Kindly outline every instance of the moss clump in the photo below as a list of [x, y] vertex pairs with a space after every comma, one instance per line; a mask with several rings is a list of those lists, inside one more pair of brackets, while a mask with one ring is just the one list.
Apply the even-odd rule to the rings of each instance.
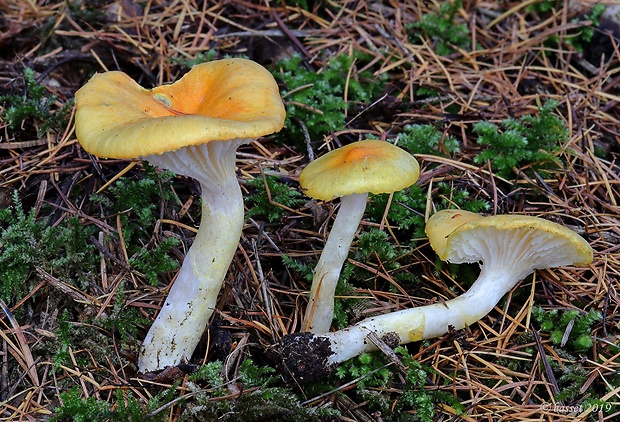
[[[562, 346], [579, 353], [584, 353], [590, 350], [593, 345], [593, 339], [591, 333], [592, 325], [602, 319], [602, 314], [598, 311], [593, 309], [584, 314], [577, 310], [571, 310], [559, 311], [555, 309], [547, 311], [540, 307], [536, 307], [532, 309], [532, 314], [534, 318], [540, 325], [541, 331], [550, 333], [550, 338], [553, 344], [557, 346]], [[562, 342], [566, 333], [568, 336], [565, 342]], [[568, 331], [570, 325], [570, 331]]]
[[175, 199], [172, 189], [171, 181], [174, 175], [170, 172], [157, 172], [154, 167], [146, 165], [144, 173], [137, 179], [126, 177], [120, 178], [103, 193], [91, 195], [91, 200], [102, 207], [103, 213], [111, 215], [119, 215], [121, 223], [123, 237], [129, 257], [129, 264], [134, 268], [143, 272], [147, 280], [153, 285], [157, 284], [159, 275], [175, 270], [179, 266], [178, 262], [171, 257], [171, 252], [180, 242], [175, 238], [168, 238], [162, 239], [152, 238], [162, 205], [167, 204]]
[[[23, 72], [25, 84], [25, 91], [23, 95], [0, 95], [0, 103], [5, 105], [4, 111], [0, 114], [10, 129], [15, 130], [20, 130], [28, 126], [37, 128], [36, 132], [39, 137], [50, 130], [59, 130], [66, 127], [72, 102], [68, 101], [59, 107], [56, 105], [57, 97], [47, 93], [47, 89], [42, 85], [37, 82], [34, 70], [26, 67]], [[29, 122], [27, 126], [25, 122]]]
[[[313, 141], [319, 141], [326, 135], [345, 128], [345, 111], [350, 104], [368, 104], [378, 97], [385, 85], [385, 76], [375, 77], [371, 71], [355, 72], [355, 61], [364, 61], [361, 53], [354, 56], [342, 55], [332, 58], [324, 68], [317, 72], [306, 68], [299, 55], [295, 55], [278, 63], [274, 75], [283, 82], [282, 95], [286, 105], [287, 117], [285, 125], [288, 133], [288, 139], [298, 142], [303, 145], [305, 135], [301, 125], [305, 127], [308, 137]], [[348, 95], [345, 99], [345, 90]]]
[[288, 208], [294, 208], [302, 205], [306, 200], [299, 191], [284, 183], [280, 182], [273, 176], [266, 176], [263, 178], [250, 179], [246, 184], [254, 190], [245, 199], [248, 209], [246, 214], [246, 218], [252, 218], [256, 216], [264, 217], [269, 222], [275, 222], [281, 220]]
[[471, 45], [471, 37], [467, 25], [463, 23], [457, 23], [456, 18], [458, 11], [462, 6], [462, 0], [456, 0], [453, 2], [443, 2], [439, 8], [435, 13], [424, 14], [419, 21], [414, 22], [406, 26], [410, 39], [425, 38], [433, 45], [435, 51], [442, 56], [446, 56], [459, 50], [457, 49], [469, 50]]
[[92, 227], [82, 225], [77, 218], [70, 218], [52, 226], [48, 218], [37, 218], [35, 208], [26, 211], [21, 203], [17, 190], [13, 195], [13, 206], [0, 210], [0, 298], [8, 303], [12, 303], [28, 292], [35, 282], [34, 275], [35, 269], [39, 267], [59, 279], [84, 289], [90, 285], [91, 270], [96, 267], [96, 255], [89, 238], [95, 232]]
[[503, 120], [500, 126], [487, 121], [482, 121], [475, 124], [473, 130], [478, 137], [477, 143], [485, 148], [474, 158], [474, 163], [483, 164], [490, 161], [492, 169], [501, 177], [510, 178], [524, 166], [528, 166], [535, 171], [543, 171], [561, 167], [561, 163], [556, 155], [567, 142], [569, 132], [564, 122], [552, 113], [559, 103], [551, 100], [541, 107], [537, 115], [530, 115], [515, 119], [511, 118]]

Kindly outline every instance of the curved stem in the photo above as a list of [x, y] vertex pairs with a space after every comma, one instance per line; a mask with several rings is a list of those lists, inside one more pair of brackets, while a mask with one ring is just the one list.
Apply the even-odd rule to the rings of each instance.
[[315, 270], [310, 292], [309, 300], [301, 330], [316, 333], [328, 332], [332, 323], [334, 311], [334, 299], [335, 291], [343, 265], [349, 253], [349, 249], [365, 209], [367, 197], [367, 193], [342, 196], [339, 210]]
[[235, 176], [235, 144], [225, 146], [215, 146], [189, 147], [175, 153], [174, 157], [166, 156], [146, 157], [151, 163], [200, 180], [202, 191], [202, 215], [199, 229], [166, 300], [145, 339], [140, 352], [138, 366], [141, 372], [152, 371], [181, 363], [190, 359], [214, 310], [219, 292], [238, 245], [243, 225], [244, 210], [242, 193]]
[[[447, 333], [450, 326], [457, 330], [462, 329], [476, 322], [488, 314], [504, 295], [512, 289], [520, 280], [496, 271], [487, 271], [483, 269], [479, 277], [467, 292], [460, 296], [445, 302], [402, 310], [365, 319], [353, 326], [344, 330], [328, 334], [331, 344], [333, 355], [328, 358], [330, 364], [340, 363], [367, 351], [374, 350], [374, 345], [366, 339], [369, 332], [374, 332], [380, 337], [390, 333], [395, 333], [399, 336], [400, 344], [405, 344], [410, 342], [439, 337]], [[500, 288], [498, 279], [502, 280]]]

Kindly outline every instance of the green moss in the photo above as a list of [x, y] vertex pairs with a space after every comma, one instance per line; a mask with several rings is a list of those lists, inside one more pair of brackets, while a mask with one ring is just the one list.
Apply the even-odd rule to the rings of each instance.
[[171, 237], [162, 240], [150, 249], [141, 249], [133, 256], [129, 260], [130, 266], [142, 272], [151, 285], [156, 285], [158, 281], [158, 276], [175, 270], [179, 267], [179, 263], [170, 256], [174, 248], [180, 244], [179, 240]]
[[587, 24], [584, 23], [577, 33], [573, 35], [569, 35], [563, 39], [568, 44], [574, 46], [578, 51], [582, 52], [590, 46], [596, 30], [600, 25], [600, 19], [607, 7], [603, 4], [594, 4], [591, 9], [590, 12], [580, 17], [573, 19], [573, 23], [590, 22]]
[[555, 0], [539, 0], [541, 1], [534, 2], [528, 5], [526, 9], [527, 12], [540, 12], [545, 13], [550, 11], [562, 2]]
[[173, 173], [167, 171], [161, 172], [156, 171], [154, 167], [145, 164], [145, 171], [134, 179], [127, 177], [120, 178], [103, 193], [92, 195], [91, 200], [101, 206], [105, 214], [112, 215], [119, 215], [125, 247], [130, 258], [129, 264], [143, 272], [150, 283], [154, 285], [158, 282], [158, 275], [175, 270], [179, 265], [177, 261], [171, 257], [171, 252], [178, 244], [178, 240], [174, 238], [167, 238], [157, 241], [151, 239], [157, 222], [162, 204], [168, 204], [175, 199], [171, 184]]
[[[295, 55], [278, 63], [274, 72], [275, 77], [283, 82], [283, 86], [281, 92], [286, 105], [287, 117], [285, 124], [288, 142], [297, 142], [301, 147], [304, 143], [305, 135], [300, 123], [307, 129], [307, 133], [311, 141], [320, 141], [326, 135], [345, 128], [345, 111], [349, 104], [366, 104], [371, 102], [379, 96], [385, 86], [385, 77], [375, 77], [370, 71], [356, 72], [354, 62], [365, 62], [364, 56], [356, 52], [355, 56], [341, 55], [333, 58], [328, 62], [327, 66], [319, 71], [310, 70], [305, 67], [300, 56]], [[347, 97], [345, 102], [345, 86], [347, 91]]]
[[146, 406], [139, 402], [130, 391], [119, 388], [114, 392], [114, 399], [110, 402], [96, 399], [92, 397], [83, 398], [80, 389], [76, 386], [64, 392], [60, 393], [61, 405], [55, 408], [54, 413], [50, 420], [52, 422], [91, 422], [95, 421], [118, 422], [162, 422], [168, 420], [166, 411], [152, 415], [150, 413], [173, 399], [176, 387], [171, 388], [163, 391], [151, 399]]
[[429, 44], [433, 46], [437, 54], [445, 56], [455, 52], [459, 49], [467, 50], [471, 49], [471, 38], [467, 24], [462, 23], [457, 23], [456, 19], [458, 11], [462, 6], [462, 0], [456, 0], [452, 2], [442, 2], [438, 10], [434, 13], [424, 14], [419, 21], [405, 25], [410, 39], [414, 42], [420, 38], [425, 38]]
[[434, 126], [430, 124], [421, 125], [415, 124], [405, 126], [403, 132], [397, 137], [399, 146], [412, 154], [424, 154], [442, 156], [449, 156], [460, 150], [458, 141], [450, 135], [439, 130]]
[[548, 311], [540, 307], [536, 307], [532, 309], [532, 315], [540, 326], [541, 331], [549, 333], [552, 343], [559, 347], [569, 326], [572, 325], [570, 332], [564, 347], [579, 353], [584, 353], [589, 351], [593, 345], [593, 339], [591, 333], [592, 325], [602, 319], [602, 314], [598, 311], [593, 309], [586, 313], [582, 313], [578, 310], [566, 310], [561, 312], [556, 309]]
[[72, 105], [72, 101], [67, 101], [59, 109], [56, 104], [57, 99], [56, 96], [49, 94], [44, 86], [40, 85], [36, 80], [35, 72], [29, 68], [25, 68], [23, 73], [25, 82], [25, 93], [22, 95], [0, 95], [0, 103], [4, 104], [5, 108], [1, 115], [4, 120], [11, 130], [19, 130], [26, 127], [37, 127], [37, 136], [43, 136], [47, 131], [52, 130], [58, 131], [65, 127], [68, 121], [69, 115]]
[[[270, 386], [279, 380], [273, 368], [266, 366], [259, 366], [250, 359], [245, 359], [239, 367], [236, 380], [244, 389], [249, 391], [240, 395], [233, 400], [214, 400], [214, 398], [225, 396], [230, 394], [222, 375], [224, 366], [220, 361], [211, 362], [201, 368], [194, 374], [189, 377], [191, 381], [188, 385], [192, 391], [194, 399], [185, 405], [181, 420], [209, 420], [247, 422], [271, 420], [298, 422], [309, 421], [319, 421], [326, 416], [333, 416], [338, 413], [328, 409], [305, 407], [297, 396], [290, 389]], [[201, 381], [206, 381], [207, 385], [203, 388], [197, 384]]]
[[[582, 14], [573, 18], [570, 23], [581, 25], [575, 29], [566, 31], [566, 33], [561, 36], [554, 34], [547, 39], [545, 44], [554, 47], [562, 44], [573, 46], [577, 51], [582, 52], [590, 46], [592, 46], [592, 42], [596, 31], [600, 26], [600, 19], [606, 9], [606, 5], [600, 4], [593, 4], [588, 13]], [[530, 13], [535, 13], [548, 14], [551, 12], [559, 13], [559, 11], [564, 5], [562, 1], [543, 0], [543, 1], [532, 3], [525, 10]]]
[[[424, 231], [425, 223], [424, 217], [427, 204], [427, 190], [418, 185], [411, 186], [393, 194], [387, 217], [388, 223], [397, 225], [398, 229], [411, 231], [414, 238], [426, 238]], [[437, 191], [432, 194], [437, 200], [434, 205], [437, 210], [448, 208], [459, 208], [474, 212], [480, 212], [489, 208], [489, 203], [484, 200], [473, 198], [467, 190], [456, 188], [452, 185], [441, 181], [436, 187]], [[367, 214], [369, 219], [374, 222], [380, 222], [385, 212], [389, 198], [389, 194], [381, 194], [377, 195], [371, 194], [369, 203], [367, 207]]]
[[54, 363], [54, 368], [56, 369], [63, 365], [69, 364], [71, 361], [69, 351], [71, 344], [71, 326], [69, 322], [69, 313], [66, 308], [60, 315], [58, 321], [58, 326], [56, 330], [56, 339], [55, 352], [52, 360]]
[[97, 2], [83, 1], [65, 1], [67, 14], [76, 22], [80, 22], [96, 28], [100, 27], [106, 23], [109, 17], [107, 13], [100, 8], [96, 7]]
[[355, 308], [359, 305], [360, 301], [359, 299], [351, 299], [347, 298], [356, 296], [356, 291], [355, 286], [350, 283], [351, 278], [358, 268], [346, 261], [342, 269], [335, 291], [334, 310], [333, 325], [338, 329], [343, 329], [349, 326], [350, 318], [352, 313], [355, 313]]
[[274, 368], [267, 366], [257, 366], [252, 359], [248, 358], [241, 363], [238, 373], [239, 379], [246, 388], [271, 385], [275, 383], [280, 378], [274, 374], [276, 372]]
[[62, 404], [55, 409], [52, 421], [101, 421], [120, 422], [165, 421], [169, 415], [167, 411], [161, 411], [161, 407], [173, 401], [180, 407], [180, 421], [198, 420], [214, 421], [257, 422], [267, 420], [275, 420], [287, 422], [321, 421], [339, 414], [335, 410], [308, 407], [304, 406], [298, 396], [286, 388], [268, 386], [277, 382], [279, 378], [275, 374], [275, 368], [257, 365], [250, 359], [245, 359], [238, 368], [238, 377], [233, 381], [246, 390], [234, 399], [219, 400], [231, 393], [222, 375], [224, 367], [222, 361], [214, 361], [203, 366], [190, 376], [186, 386], [190, 391], [184, 400], [175, 400], [174, 396], [178, 394], [176, 384], [158, 394], [145, 403], [138, 400], [128, 391], [119, 388], [114, 393], [115, 400], [108, 402], [91, 397], [83, 398], [80, 388], [74, 387], [61, 394]]
[[57, 278], [81, 288], [88, 288], [92, 276], [91, 272], [96, 266], [96, 255], [89, 238], [94, 232], [94, 228], [82, 225], [76, 217], [63, 220], [58, 225], [51, 225], [47, 218], [38, 219], [34, 208], [26, 213], [16, 190], [13, 195], [13, 207], [0, 210], [0, 297], [6, 302], [10, 303], [22, 297], [33, 285], [36, 281], [33, 275], [36, 267], [40, 267]]
[[362, 353], [362, 354], [343, 363], [338, 366], [335, 371], [335, 376], [344, 381], [349, 381], [353, 379], [358, 379], [357, 384], [357, 388], [362, 390], [368, 388], [386, 387], [393, 379], [394, 375], [394, 371], [388, 366], [384, 356], [377, 353]]
[[284, 265], [287, 269], [291, 270], [298, 274], [308, 282], [312, 282], [315, 263], [305, 263], [291, 257], [287, 255], [282, 255], [282, 261]]
[[402, 362], [407, 368], [406, 383], [400, 399], [393, 410], [397, 411], [414, 410], [416, 415], [420, 420], [429, 422], [433, 420], [434, 410], [438, 403], [446, 403], [453, 407], [457, 412], [457, 414], [464, 412], [464, 407], [458, 402], [457, 398], [452, 395], [436, 389], [427, 389], [429, 374], [434, 373], [434, 369], [428, 366], [424, 365], [413, 359], [405, 347], [400, 346], [395, 349], [395, 352], [402, 356]]
[[135, 341], [135, 336], [139, 325], [144, 324], [145, 320], [135, 308], [124, 308], [118, 304], [122, 293], [117, 296], [113, 313], [96, 319], [90, 317], [81, 322], [74, 322], [79, 318], [66, 308], [59, 315], [56, 328], [54, 332], [56, 336], [54, 340], [42, 344], [41, 350], [52, 354], [52, 360], [55, 369], [65, 366], [70, 368], [87, 366], [91, 361], [74, 354], [75, 364], [70, 353], [70, 349], [76, 350], [76, 345], [80, 345], [80, 349], [88, 350], [88, 354], [97, 362], [110, 362], [115, 365], [128, 364], [116, 353], [110, 353], [117, 348], [124, 348], [134, 353], [135, 347], [131, 343]]
[[390, 242], [387, 233], [372, 227], [369, 231], [361, 233], [358, 238], [357, 246], [357, 250], [354, 258], [362, 262], [369, 262], [378, 261], [387, 270], [398, 268], [399, 264], [395, 261], [399, 254], [394, 244]]
[[530, 115], [515, 119], [510, 118], [503, 121], [501, 127], [487, 121], [482, 121], [475, 124], [472, 131], [478, 136], [477, 143], [485, 148], [474, 158], [474, 163], [483, 164], [489, 161], [494, 172], [503, 178], [510, 178], [524, 166], [528, 166], [535, 171], [542, 171], [561, 168], [562, 164], [556, 155], [568, 140], [568, 129], [562, 120], [553, 114], [553, 110], [559, 105], [556, 101], [550, 100], [540, 108], [537, 115]]
[[247, 185], [253, 190], [245, 199], [248, 209], [246, 213], [246, 218], [252, 218], [258, 216], [265, 218], [269, 222], [275, 222], [281, 220], [287, 211], [287, 208], [296, 208], [302, 205], [307, 201], [299, 191], [288, 185], [278, 181], [278, 179], [272, 176], [266, 176], [264, 177], [248, 180]]
[[[450, 404], [459, 414], [465, 410], [454, 396], [439, 390], [429, 385], [430, 375], [435, 374], [434, 369], [413, 359], [405, 347], [399, 346], [394, 350], [406, 368], [404, 384], [395, 376], [396, 371], [389, 363], [385, 355], [378, 352], [365, 353], [338, 366], [334, 374], [344, 382], [356, 380], [357, 384], [354, 393], [361, 400], [367, 401], [367, 409], [380, 411], [383, 421], [421, 421], [428, 422], [432, 421], [435, 414], [436, 406], [441, 403]], [[398, 393], [391, 396], [386, 392], [391, 390]]]
[[60, 393], [62, 404], [55, 409], [54, 415], [51, 419], [52, 422], [70, 421], [75, 422], [86, 422], [110, 420], [111, 413], [110, 408], [110, 404], [104, 401], [95, 399], [94, 397], [82, 398], [79, 388], [76, 386], [67, 391]]
[[157, 172], [154, 167], [145, 164], [144, 172], [133, 177], [121, 177], [101, 194], [95, 194], [91, 196], [91, 201], [100, 204], [104, 209], [106, 213], [120, 215], [125, 243], [131, 248], [130, 253], [134, 253], [142, 247], [138, 243], [138, 239], [153, 228], [158, 217], [159, 207], [162, 201], [171, 201], [173, 197], [170, 187], [170, 180], [174, 175], [170, 172]]
[[109, 314], [103, 314], [92, 322], [94, 326], [101, 327], [115, 335], [120, 334], [121, 345], [131, 346], [131, 344], [138, 336], [138, 331], [141, 326], [149, 325], [151, 321], [143, 316], [139, 309], [135, 307], [126, 307], [125, 284], [123, 280], [116, 289], [114, 299], [112, 310]]

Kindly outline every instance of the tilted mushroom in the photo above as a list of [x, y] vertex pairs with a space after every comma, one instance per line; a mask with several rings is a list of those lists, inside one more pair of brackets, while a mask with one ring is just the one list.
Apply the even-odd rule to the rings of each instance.
[[[474, 323], [491, 311], [503, 296], [534, 270], [564, 266], [585, 266], [593, 260], [593, 251], [589, 244], [580, 236], [563, 226], [540, 218], [516, 215], [502, 215], [483, 217], [464, 211], [446, 210], [434, 214], [427, 223], [427, 232], [431, 245], [441, 259], [456, 263], [480, 262], [481, 271], [478, 278], [466, 293], [445, 302], [403, 310], [366, 319], [344, 330], [317, 335], [306, 333], [286, 336], [281, 343], [284, 364], [289, 372], [301, 381], [308, 381], [320, 377], [335, 365], [376, 347], [366, 338], [369, 333], [375, 333], [379, 337], [394, 333], [398, 336], [400, 344], [437, 337], [446, 334], [450, 326], [461, 329]], [[303, 355], [304, 362], [300, 364], [296, 358]]]
[[85, 150], [97, 156], [112, 158], [141, 158], [157, 166], [197, 180], [202, 188], [202, 215], [199, 230], [170, 291], [140, 350], [138, 366], [140, 371], [151, 371], [188, 361], [197, 345], [216, 304], [216, 299], [239, 242], [243, 221], [244, 201], [235, 174], [236, 148], [264, 135], [279, 131], [284, 125], [285, 113], [276, 82], [268, 71], [254, 62], [243, 59], [226, 59], [197, 65], [175, 83], [144, 89], [124, 73], [115, 71], [96, 75], [76, 93], [76, 136]]
[[340, 208], [337, 215], [315, 270], [311, 287], [308, 306], [302, 324], [302, 330], [317, 333], [329, 331], [334, 313], [334, 294], [342, 267], [348, 255], [349, 249], [366, 207], [368, 193], [391, 193], [405, 188], [416, 182], [420, 173], [419, 165], [413, 156], [399, 147], [383, 141], [373, 140], [366, 140], [352, 143], [332, 151], [326, 154], [307, 165], [300, 174], [299, 182], [306, 195], [314, 199], [329, 200], [340, 197]]

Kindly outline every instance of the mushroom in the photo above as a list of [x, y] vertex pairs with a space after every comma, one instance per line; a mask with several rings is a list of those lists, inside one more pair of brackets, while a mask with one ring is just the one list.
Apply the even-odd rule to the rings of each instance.
[[315, 269], [309, 297], [309, 302], [302, 325], [304, 331], [320, 333], [329, 331], [334, 314], [334, 296], [339, 276], [355, 234], [365, 210], [368, 193], [391, 193], [407, 187], [416, 182], [420, 173], [419, 165], [413, 156], [399, 147], [383, 141], [373, 140], [365, 140], [352, 143], [328, 153], [308, 164], [300, 173], [299, 182], [306, 195], [312, 198], [326, 201], [340, 197], [340, 208], [319, 260]]
[[[363, 352], [372, 350], [376, 347], [366, 338], [370, 332], [380, 337], [397, 334], [400, 344], [442, 336], [451, 328], [461, 329], [474, 323], [490, 312], [503, 296], [534, 270], [564, 266], [584, 266], [592, 262], [593, 256], [592, 248], [584, 239], [564, 226], [536, 217], [513, 215], [500, 215], [484, 217], [465, 211], [446, 210], [435, 213], [427, 222], [427, 233], [432, 246], [441, 259], [456, 263], [480, 262], [481, 271], [478, 278], [466, 293], [448, 301], [399, 311], [365, 319], [351, 327], [340, 331], [316, 335], [304, 333], [285, 337], [281, 345], [284, 363], [288, 371], [302, 382], [317, 379], [334, 366]], [[297, 354], [303, 354], [304, 364], [300, 367], [295, 367]]]
[[175, 83], [144, 89], [123, 72], [113, 71], [95, 75], [76, 94], [76, 136], [85, 150], [97, 156], [112, 158], [141, 158], [154, 165], [197, 180], [201, 185], [202, 215], [199, 229], [164, 303], [139, 352], [138, 367], [141, 372], [157, 370], [189, 360], [214, 309], [220, 289], [239, 242], [244, 218], [243, 198], [235, 173], [236, 148], [257, 138], [280, 130], [284, 125], [285, 113], [276, 82], [268, 71], [254, 62], [243, 59], [226, 59], [197, 65]]

